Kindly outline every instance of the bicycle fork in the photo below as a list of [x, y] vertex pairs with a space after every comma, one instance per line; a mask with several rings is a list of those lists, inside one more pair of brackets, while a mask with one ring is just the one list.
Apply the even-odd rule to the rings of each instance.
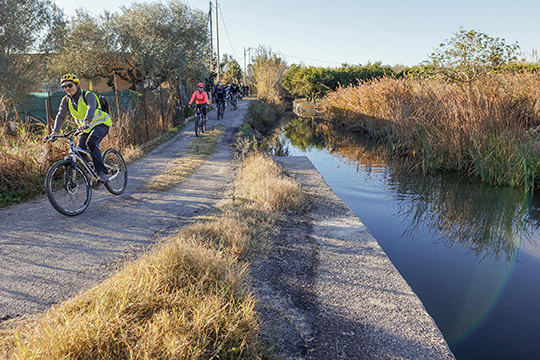
[[[74, 156], [66, 156], [65, 158], [66, 160], [70, 160], [69, 164], [65, 164], [64, 167], [64, 188], [67, 192], [72, 193], [74, 189], [76, 189], [78, 185], [76, 179], [77, 181], [76, 172], [76, 167], [75, 165], [76, 161], [76, 157]], [[70, 182], [70, 171], [72, 177]]]

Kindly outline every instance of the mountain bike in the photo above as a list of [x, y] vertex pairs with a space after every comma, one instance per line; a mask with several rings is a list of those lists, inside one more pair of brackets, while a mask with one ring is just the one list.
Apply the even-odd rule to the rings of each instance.
[[203, 114], [201, 109], [201, 105], [197, 105], [196, 107], [195, 128], [195, 134], [197, 137], [201, 135], [200, 134], [205, 132], [206, 130], [206, 120]]
[[[92, 163], [90, 152], [74, 145], [74, 137], [82, 134], [84, 130], [76, 129], [62, 135], [56, 135], [47, 137], [44, 142], [53, 142], [60, 139], [69, 142], [69, 150], [66, 156], [52, 165], [47, 172], [45, 182], [45, 190], [50, 203], [59, 212], [68, 216], [74, 216], [79, 215], [86, 210], [90, 203], [93, 189], [99, 189], [101, 183]], [[108, 181], [104, 183], [108, 191], [116, 196], [123, 193], [127, 185], [127, 168], [124, 160], [120, 152], [113, 148], [108, 148], [103, 154], [104, 164], [108, 171]]]
[[225, 104], [225, 100], [223, 99], [218, 99], [216, 100], [217, 108], [217, 120], [220, 120], [224, 118]]

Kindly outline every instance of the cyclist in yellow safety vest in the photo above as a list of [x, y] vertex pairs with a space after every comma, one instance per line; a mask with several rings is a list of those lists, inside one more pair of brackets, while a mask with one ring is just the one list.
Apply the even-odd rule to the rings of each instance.
[[80, 86], [80, 82], [77, 76], [73, 74], [67, 74], [61, 77], [61, 83], [66, 93], [61, 102], [58, 110], [52, 135], [58, 135], [68, 111], [79, 126], [84, 132], [79, 139], [79, 147], [88, 150], [91, 155], [95, 170], [99, 178], [99, 181], [104, 183], [108, 181], [107, 175], [108, 171], [105, 167], [99, 144], [108, 133], [112, 122], [110, 117], [106, 112], [102, 111], [98, 98], [93, 92], [81, 90]]

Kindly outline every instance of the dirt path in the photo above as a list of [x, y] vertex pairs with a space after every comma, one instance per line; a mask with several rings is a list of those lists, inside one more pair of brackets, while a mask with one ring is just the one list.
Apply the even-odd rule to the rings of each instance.
[[174, 138], [153, 151], [144, 158], [128, 166], [129, 180], [125, 193], [115, 198], [104, 189], [94, 191], [90, 206], [82, 215], [71, 218], [57, 213], [45, 198], [0, 210], [0, 321], [45, 310], [54, 304], [65, 300], [105, 279], [114, 269], [114, 264], [153, 244], [168, 232], [192, 222], [212, 209], [233, 181], [233, 159], [230, 148], [235, 130], [242, 122], [248, 106], [248, 100], [240, 103], [237, 111], [227, 109], [224, 120], [217, 122], [215, 111], [209, 114], [208, 128], [224, 124], [225, 130], [217, 151], [187, 180], [170, 191], [151, 193], [138, 190], [150, 177], [163, 171], [171, 158], [182, 156], [188, 144], [194, 137], [193, 122], [188, 123], [185, 129]]

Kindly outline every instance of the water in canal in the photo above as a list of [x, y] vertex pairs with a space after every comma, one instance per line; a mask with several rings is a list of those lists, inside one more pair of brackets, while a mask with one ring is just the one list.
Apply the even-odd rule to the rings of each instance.
[[329, 185], [347, 204], [365, 224], [420, 299], [443, 333], [457, 359], [540, 359], [540, 196], [534, 198], [517, 189], [492, 187], [448, 174], [425, 175], [404, 169], [402, 162], [388, 162], [382, 149], [372, 146], [364, 139], [331, 135], [324, 130], [315, 131], [314, 122], [306, 119], [296, 119], [287, 126], [281, 139], [291, 156], [304, 155], [310, 159]]

